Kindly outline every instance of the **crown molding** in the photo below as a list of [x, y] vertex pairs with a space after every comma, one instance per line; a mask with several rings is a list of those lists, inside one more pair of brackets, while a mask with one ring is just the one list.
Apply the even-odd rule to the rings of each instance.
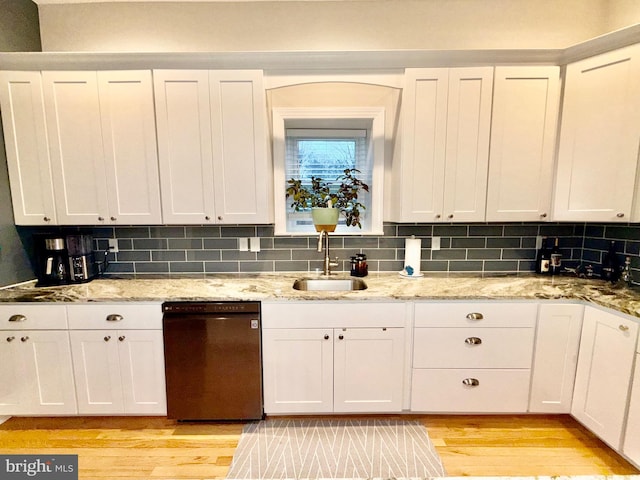
[[564, 49], [506, 49], [484, 50], [395, 50], [373, 51], [329, 51], [205, 52], [188, 53], [160, 52], [137, 53], [93, 52], [16, 52], [0, 53], [0, 70], [93, 70], [126, 69], [260, 69], [271, 71], [304, 72], [333, 71], [380, 71], [424, 67], [455, 67], [497, 65], [563, 65], [594, 55], [640, 42], [640, 23]]

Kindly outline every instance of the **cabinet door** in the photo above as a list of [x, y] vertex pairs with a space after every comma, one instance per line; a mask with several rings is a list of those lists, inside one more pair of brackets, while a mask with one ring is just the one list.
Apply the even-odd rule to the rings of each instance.
[[444, 202], [442, 221], [454, 222], [484, 221], [487, 189], [487, 176], [489, 149], [489, 139], [491, 120], [491, 107], [493, 67], [482, 67], [478, 68], [462, 68], [450, 69], [449, 74], [447, 127], [446, 136], [446, 148]]
[[364, 328], [360, 329], [334, 329], [334, 412], [398, 412], [402, 410], [402, 402], [404, 371], [404, 328]]
[[537, 413], [569, 413], [571, 409], [581, 330], [584, 307], [580, 305], [552, 305], [540, 304], [536, 336], [529, 411]]
[[74, 386], [69, 337], [67, 331], [32, 331], [30, 332], [20, 332], [20, 339], [24, 349], [24, 362], [28, 369], [27, 376], [31, 381], [29, 414], [77, 414], [76, 399]]
[[640, 353], [637, 352], [635, 362], [635, 371], [633, 379], [631, 396], [630, 399], [623, 449], [623, 453], [637, 465], [640, 465]]
[[104, 153], [100, 120], [100, 108], [96, 72], [42, 72], [44, 92], [45, 108], [51, 158], [57, 218], [59, 224], [83, 225], [104, 224], [108, 218], [107, 189], [105, 175]]
[[79, 330], [70, 332], [71, 345], [74, 362], [74, 368], [78, 406], [78, 413], [83, 414], [124, 414], [124, 407], [118, 348], [117, 332], [109, 330], [97, 330], [87, 331]]
[[23, 359], [20, 336], [24, 332], [6, 331], [0, 331], [0, 414], [5, 415], [13, 415], [28, 414], [28, 409], [27, 400], [30, 381], [27, 376], [27, 367]]
[[47, 225], [56, 223], [54, 196], [46, 128], [42, 83], [40, 72], [22, 72], [6, 71], [0, 73], [0, 111], [2, 119], [15, 224], [20, 225]]
[[442, 214], [444, 189], [447, 111], [448, 69], [406, 69], [403, 96], [402, 158], [400, 191], [401, 203], [400, 221], [409, 222], [420, 221], [431, 222], [440, 221]]
[[546, 66], [542, 67], [496, 67], [494, 85], [486, 217], [487, 221], [540, 221], [550, 217], [555, 146], [560, 86], [559, 67]]
[[289, 413], [329, 413], [333, 411], [333, 329], [265, 329], [262, 336], [263, 348], [264, 402], [265, 414]]
[[151, 71], [102, 71], [98, 73], [101, 123], [103, 133], [109, 208], [109, 223], [124, 224], [162, 224], [160, 204], [158, 165]]
[[119, 360], [123, 387], [124, 407], [124, 413], [131, 414], [153, 414], [166, 415], [166, 398], [162, 330], [118, 330]]
[[213, 175], [212, 131], [210, 109], [208, 71], [190, 71], [156, 70], [152, 73], [154, 77], [156, 116], [163, 217], [165, 224], [202, 224], [215, 222]]
[[265, 114], [266, 114], [265, 95], [262, 80], [262, 71], [251, 70], [243, 71], [210, 71], [209, 78], [213, 133], [214, 181], [216, 215], [218, 222], [231, 223], [270, 223], [272, 200], [269, 196], [270, 171], [266, 149]]
[[571, 64], [567, 68], [558, 157], [554, 207], [554, 219], [564, 221], [587, 221], [628, 222], [630, 217], [638, 157], [640, 124], [640, 44], [603, 54]]
[[613, 448], [619, 450], [621, 446], [621, 438], [635, 351], [636, 340], [638, 336], [638, 324], [621, 316], [602, 311], [588, 306], [585, 311], [571, 414]]

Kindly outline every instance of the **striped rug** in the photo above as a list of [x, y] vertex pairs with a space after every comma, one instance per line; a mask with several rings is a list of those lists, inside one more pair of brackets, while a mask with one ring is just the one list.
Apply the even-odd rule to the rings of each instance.
[[444, 468], [428, 436], [426, 429], [420, 422], [386, 419], [270, 419], [245, 425], [227, 479], [271, 479], [346, 478], [351, 479], [429, 477], [445, 476]]

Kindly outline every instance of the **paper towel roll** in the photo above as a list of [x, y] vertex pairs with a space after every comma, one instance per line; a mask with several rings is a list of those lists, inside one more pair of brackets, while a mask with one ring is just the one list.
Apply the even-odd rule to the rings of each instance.
[[407, 238], [405, 245], [405, 260], [404, 267], [411, 266], [413, 269], [413, 276], [420, 274], [421, 252], [422, 239], [411, 238]]

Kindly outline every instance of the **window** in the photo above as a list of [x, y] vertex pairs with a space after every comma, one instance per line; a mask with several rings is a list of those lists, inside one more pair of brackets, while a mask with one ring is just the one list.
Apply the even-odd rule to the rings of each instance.
[[285, 198], [286, 181], [291, 178], [302, 180], [303, 184], [310, 185], [312, 176], [321, 178], [326, 181], [333, 181], [344, 173], [345, 169], [358, 169], [357, 177], [370, 186], [370, 192], [359, 193], [359, 201], [367, 207], [361, 212], [361, 228], [345, 226], [345, 218], [341, 215], [336, 234], [380, 234], [382, 230], [382, 178], [384, 143], [384, 109], [332, 109], [330, 115], [327, 109], [274, 109], [274, 142], [276, 234], [306, 234], [315, 233], [310, 212], [295, 212]]

